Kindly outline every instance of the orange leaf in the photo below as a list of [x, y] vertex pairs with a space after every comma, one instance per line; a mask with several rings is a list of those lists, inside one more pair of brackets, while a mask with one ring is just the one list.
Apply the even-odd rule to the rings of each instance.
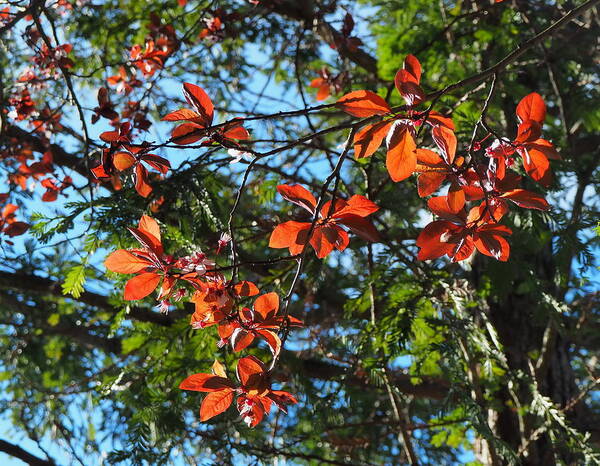
[[238, 361], [236, 372], [238, 378], [242, 385], [247, 385], [251, 382], [256, 382], [256, 378], [262, 378], [265, 372], [266, 372], [266, 368], [262, 362], [253, 356], [246, 356]]
[[267, 330], [258, 330], [257, 332], [267, 343], [271, 350], [273, 357], [276, 357], [280, 351], [281, 347], [281, 341], [277, 334], [271, 331]]
[[231, 337], [231, 344], [234, 351], [237, 352], [242, 350], [249, 346], [253, 341], [255, 337], [253, 333], [242, 328], [236, 328]]
[[413, 136], [405, 125], [397, 126], [391, 130], [391, 137], [388, 136], [388, 148], [386, 160], [386, 166], [391, 178], [394, 182], [398, 182], [407, 178], [415, 171], [417, 162], [415, 150], [416, 146]]
[[342, 218], [347, 215], [352, 215], [362, 217], [366, 217], [379, 210], [379, 207], [372, 201], [361, 195], [353, 195], [347, 202], [345, 206], [337, 211], [337, 208], [332, 216], [334, 218]]
[[213, 417], [226, 411], [230, 406], [233, 401], [233, 392], [229, 390], [221, 390], [221, 391], [210, 393], [204, 398], [200, 408], [200, 418], [203, 422]]
[[124, 249], [121, 249], [114, 252], [108, 256], [104, 263], [105, 267], [109, 270], [113, 272], [125, 274], [137, 273], [143, 270], [151, 264], [146, 260], [135, 255]]
[[339, 226], [332, 224], [327, 224], [325, 225], [315, 227], [312, 237], [310, 239], [310, 244], [314, 249], [318, 258], [325, 258], [334, 248], [340, 251], [343, 251], [349, 243], [349, 239], [347, 233]]
[[533, 92], [523, 98], [517, 106], [516, 113], [522, 123], [528, 120], [532, 120], [542, 125], [545, 119], [546, 111], [546, 106], [541, 96], [537, 93]]
[[141, 196], [145, 198], [149, 196], [153, 189], [148, 183], [148, 173], [146, 169], [139, 163], [135, 168], [135, 189]]
[[445, 179], [447, 175], [445, 173], [433, 172], [427, 172], [419, 174], [417, 181], [418, 189], [418, 193], [420, 197], [425, 197], [430, 195], [437, 191]]
[[440, 149], [443, 153], [445, 159], [448, 164], [452, 164], [454, 160], [457, 146], [457, 139], [453, 131], [448, 128], [444, 126], [437, 126], [433, 128], [432, 134], [433, 138], [436, 144]]
[[340, 98], [337, 102], [337, 106], [341, 108], [345, 112], [351, 115], [362, 118], [377, 115], [382, 115], [390, 113], [391, 109], [384, 99], [371, 91], [365, 90], [357, 90], [349, 93]]
[[277, 226], [272, 233], [269, 242], [269, 247], [276, 248], [289, 248], [290, 254], [295, 255], [301, 253], [307, 240], [308, 233], [311, 224], [304, 222], [288, 221]]
[[465, 195], [460, 185], [453, 182], [450, 187], [447, 197], [447, 202], [448, 206], [452, 212], [457, 213], [462, 210], [465, 204]]
[[354, 144], [355, 156], [357, 159], [369, 157], [381, 146], [383, 140], [386, 136], [392, 124], [390, 121], [383, 121], [371, 125], [367, 125], [357, 132], [354, 138]]
[[257, 295], [259, 293], [259, 289], [257, 287], [253, 282], [247, 281], [243, 281], [238, 283], [234, 286], [234, 290], [237, 295], [246, 297], [251, 296]]
[[127, 282], [125, 286], [124, 299], [129, 301], [142, 299], [152, 293], [156, 288], [160, 282], [161, 276], [155, 273], [147, 272], [149, 273], [143, 273], [132, 278]]
[[254, 310], [257, 312], [265, 319], [269, 317], [269, 314], [276, 314], [279, 308], [279, 296], [274, 292], [270, 292], [262, 295], [257, 298], [254, 303]]
[[204, 392], [214, 392], [234, 388], [234, 384], [228, 379], [222, 376], [203, 373], [198, 373], [187, 377], [187, 378], [179, 384], [179, 389]]
[[181, 109], [172, 112], [164, 116], [161, 120], [164, 121], [191, 121], [197, 123], [202, 122], [202, 116], [194, 111], [187, 109]]
[[160, 244], [161, 238], [160, 228], [156, 220], [146, 215], [142, 215], [139, 222], [138, 228], [143, 231], [151, 235], [156, 239], [158, 244]]
[[217, 360], [215, 360], [211, 368], [213, 373], [214, 374], [220, 377], [227, 378], [224, 366]]
[[134, 156], [127, 152], [116, 152], [113, 159], [113, 163], [115, 167], [118, 171], [123, 171], [131, 167], [136, 161]]
[[320, 86], [316, 96], [317, 101], [322, 101], [327, 99], [330, 95], [330, 86], [327, 84]]

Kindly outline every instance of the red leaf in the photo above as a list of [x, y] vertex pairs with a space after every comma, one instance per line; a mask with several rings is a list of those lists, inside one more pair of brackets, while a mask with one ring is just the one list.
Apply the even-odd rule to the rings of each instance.
[[421, 65], [418, 59], [412, 54], [408, 54], [405, 58], [404, 63], [404, 69], [408, 71], [415, 78], [415, 82], [419, 85], [422, 71]]
[[190, 121], [196, 123], [202, 123], [202, 116], [194, 111], [185, 108], [178, 110], [174, 111], [164, 116], [161, 120], [164, 121]]
[[223, 134], [224, 137], [230, 139], [242, 140], [246, 140], [250, 138], [250, 135], [246, 129], [240, 123], [236, 123], [231, 126], [224, 129]]
[[246, 356], [238, 361], [236, 372], [238, 378], [242, 385], [246, 386], [256, 382], [258, 378], [262, 378], [266, 372], [266, 368], [262, 362], [253, 356]]
[[234, 351], [237, 352], [242, 350], [249, 346], [253, 341], [255, 337], [253, 333], [246, 330], [242, 328], [236, 328], [231, 337], [231, 344]]
[[179, 389], [204, 392], [212, 392], [225, 390], [234, 388], [236, 386], [230, 380], [224, 377], [205, 373], [199, 373], [187, 377], [187, 378], [179, 384]]
[[343, 218], [347, 215], [350, 215], [362, 217], [366, 217], [379, 210], [379, 207], [372, 201], [361, 195], [353, 195], [346, 203], [346, 205], [342, 208], [334, 211], [333, 218]]
[[391, 109], [384, 99], [371, 91], [365, 90], [357, 90], [349, 93], [340, 98], [337, 102], [337, 106], [341, 108], [345, 112], [351, 115], [362, 118], [377, 115], [382, 115], [390, 113]]
[[513, 202], [517, 205], [524, 208], [543, 210], [549, 210], [550, 206], [543, 196], [536, 193], [521, 189], [516, 189], [500, 195], [501, 198], [505, 198]]
[[516, 113], [522, 123], [531, 120], [538, 122], [541, 126], [545, 120], [546, 110], [546, 106], [541, 96], [537, 93], [533, 92], [523, 98], [517, 106]]
[[416, 244], [420, 249], [417, 258], [419, 260], [431, 260], [448, 254], [452, 249], [452, 245], [444, 241], [441, 241], [441, 236], [456, 228], [451, 222], [441, 220], [429, 223], [421, 232], [416, 240]]
[[363, 127], [360, 131], [357, 132], [354, 138], [354, 144], [355, 156], [357, 159], [369, 157], [380, 147], [392, 124], [390, 121], [383, 121]]
[[138, 164], [135, 168], [135, 189], [141, 196], [145, 198], [149, 196], [153, 189], [148, 183], [147, 171], [142, 165]]
[[133, 236], [137, 239], [140, 244], [153, 253], [158, 257], [162, 256], [163, 250], [162, 245], [159, 238], [157, 238], [152, 234], [144, 230], [130, 227], [128, 229]]
[[224, 390], [216, 392], [210, 393], [204, 398], [200, 408], [200, 420], [203, 422], [213, 417], [226, 411], [230, 406], [233, 401], [233, 392], [229, 390]]
[[212, 101], [203, 89], [191, 83], [183, 83], [183, 92], [184, 96], [188, 102], [200, 115], [202, 119], [202, 123], [206, 126], [210, 126], [212, 122], [214, 114], [214, 107]]
[[144, 162], [145, 162], [153, 168], [165, 175], [171, 167], [170, 162], [166, 159], [162, 157], [152, 154], [146, 154], [141, 157]]
[[451, 165], [454, 160], [457, 146], [457, 139], [453, 131], [448, 128], [444, 126], [437, 126], [432, 130], [432, 135], [435, 142], [442, 152], [447, 163]]
[[152, 293], [156, 288], [160, 282], [161, 276], [155, 273], [143, 273], [130, 279], [125, 286], [124, 299], [129, 301], [142, 299]]
[[10, 237], [13, 237], [21, 235], [27, 231], [30, 227], [30, 225], [24, 222], [16, 221], [11, 223], [4, 229], [4, 233]]
[[434, 111], [430, 111], [427, 117], [426, 122], [431, 125], [439, 125], [444, 126], [453, 131], [455, 130], [455, 126], [451, 118]]
[[318, 258], [325, 258], [334, 248], [342, 252], [350, 242], [347, 234], [340, 226], [329, 224], [320, 226], [316, 226], [310, 240], [311, 245], [315, 251]]
[[278, 312], [279, 306], [279, 296], [273, 292], [269, 292], [271, 293], [264, 294], [260, 296], [255, 300], [253, 308], [258, 313], [265, 319], [272, 316]]
[[367, 241], [376, 242], [380, 240], [379, 234], [371, 221], [365, 218], [359, 216], [353, 215], [347, 215], [339, 222], [346, 226], [354, 233], [363, 239]]
[[248, 281], [243, 281], [238, 283], [234, 286], [234, 290], [237, 295], [243, 297], [247, 297], [256, 295], [260, 292], [256, 285], [252, 282]]
[[562, 160], [560, 155], [551, 142], [541, 138], [534, 141], [530, 142], [526, 144], [528, 151], [536, 151], [540, 152], [544, 155], [549, 159], [558, 160]]
[[113, 252], [108, 256], [104, 263], [105, 267], [109, 270], [113, 272], [125, 274], [137, 273], [140, 272], [150, 265], [152, 264], [145, 259], [138, 257], [126, 250], [122, 249]]
[[550, 170], [550, 165], [548, 159], [543, 152], [536, 150], [525, 150], [522, 154], [524, 167], [528, 175], [533, 179], [545, 185], [544, 181], [549, 174]]
[[267, 343], [271, 350], [273, 357], [276, 357], [280, 351], [281, 347], [281, 341], [277, 334], [271, 331], [267, 330], [258, 330], [257, 332]]
[[301, 253], [307, 240], [308, 233], [311, 224], [304, 222], [288, 221], [277, 226], [272, 233], [269, 242], [269, 247], [276, 248], [289, 248], [290, 255], [295, 255]]
[[298, 184], [290, 185], [283, 184], [278, 186], [277, 187], [278, 192], [288, 201], [293, 203], [307, 210], [311, 213], [314, 214], [317, 202], [312, 194], [302, 186]]
[[432, 194], [437, 191], [445, 179], [447, 175], [445, 173], [433, 172], [426, 172], [419, 175], [417, 180], [418, 188], [418, 193], [420, 197], [425, 197]]
[[465, 195], [460, 185], [453, 182], [450, 187], [447, 197], [447, 202], [448, 206], [452, 212], [457, 213], [462, 210], [465, 204]]
[[498, 235], [487, 233], [477, 233], [474, 238], [474, 243], [477, 250], [483, 254], [494, 258], [500, 261], [507, 261], [510, 253], [510, 246], [506, 239]]
[[144, 232], [154, 237], [155, 241], [151, 242], [155, 248], [161, 246], [161, 237], [160, 228], [156, 220], [146, 215], [142, 215], [138, 224], [138, 228]]
[[396, 73], [394, 81], [395, 82], [395, 86], [399, 93], [410, 106], [416, 105], [424, 99], [425, 94], [421, 87], [419, 86], [418, 81], [412, 73], [405, 69], [401, 69]]
[[185, 123], [178, 126], [172, 131], [171, 136], [171, 140], [175, 143], [181, 145], [191, 144], [198, 141], [204, 137], [206, 132], [203, 125], [195, 123]]
[[386, 160], [386, 166], [391, 178], [394, 182], [398, 182], [407, 178], [415, 171], [417, 160], [415, 151], [416, 145], [413, 137], [410, 131], [406, 125], [397, 125], [395, 123], [388, 136], [388, 148]]
[[518, 126], [517, 136], [514, 143], [523, 143], [536, 140], [540, 137], [541, 133], [541, 125], [537, 122], [533, 120], [527, 120]]

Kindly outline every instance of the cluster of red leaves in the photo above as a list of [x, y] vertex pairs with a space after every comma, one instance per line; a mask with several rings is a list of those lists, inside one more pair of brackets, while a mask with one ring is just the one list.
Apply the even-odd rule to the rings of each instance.
[[334, 42], [330, 46], [334, 49], [346, 49], [351, 52], [356, 52], [363, 43], [360, 38], [351, 35], [355, 25], [354, 19], [350, 13], [347, 13], [344, 18], [342, 28], [339, 34], [335, 34], [333, 38]]
[[327, 67], [323, 67], [319, 72], [319, 77], [312, 80], [310, 84], [310, 87], [318, 89], [316, 96], [317, 101], [322, 101], [327, 99], [332, 93], [334, 94], [339, 93], [347, 80], [347, 74], [343, 72], [336, 75], [333, 75]]
[[[21, 235], [29, 229], [30, 225], [24, 222], [18, 221], [17, 222], [15, 213], [18, 209], [18, 206], [10, 203], [5, 205], [0, 213], [0, 231], [10, 237], [13, 237]], [[0, 194], [0, 200], [4, 201], [8, 198], [8, 194]], [[9, 240], [8, 243], [12, 244]]]
[[200, 406], [200, 420], [205, 421], [224, 412], [229, 408], [236, 394], [237, 398], [236, 406], [241, 417], [248, 426], [254, 427], [261, 421], [265, 414], [269, 414], [273, 404], [286, 413], [286, 405], [298, 403], [296, 399], [289, 392], [271, 389], [270, 374], [264, 364], [254, 356], [246, 356], [238, 361], [236, 372], [239, 385], [228, 379], [224, 368], [217, 360], [213, 365], [211, 374], [202, 373], [191, 375], [180, 384], [180, 389], [204, 392], [208, 393]]
[[171, 136], [171, 141], [177, 144], [184, 145], [191, 144], [201, 140], [203, 145], [209, 145], [213, 143], [221, 144], [227, 147], [238, 148], [239, 146], [234, 140], [248, 140], [250, 135], [240, 122], [234, 121], [216, 128], [211, 128], [214, 116], [214, 106], [211, 99], [202, 88], [190, 83], [183, 83], [183, 95], [192, 109], [183, 108], [172, 112], [164, 116], [161, 120], [168, 121], [185, 121], [173, 129]]
[[57, 68], [69, 69], [73, 67], [74, 63], [67, 55], [72, 51], [72, 44], [63, 44], [56, 47], [50, 47], [44, 42], [36, 55], [34, 56], [33, 61], [47, 76], [51, 76]]
[[[549, 158], [559, 159], [559, 155], [550, 142], [540, 137], [546, 110], [542, 98], [534, 92], [521, 100], [516, 111], [520, 122], [515, 140], [497, 139], [484, 151], [488, 159], [488, 166], [469, 156], [482, 150], [481, 144], [489, 135], [469, 148], [466, 155], [460, 155], [452, 119], [432, 111], [418, 112], [413, 108], [425, 100], [426, 96], [420, 84], [422, 69], [416, 57], [408, 55], [401, 70], [395, 75], [395, 87], [406, 103], [406, 112], [394, 112], [383, 98], [370, 91], [362, 90], [351, 92], [338, 100], [337, 106], [351, 115], [362, 118], [381, 116], [381, 121], [366, 124], [354, 137], [355, 158], [370, 157], [386, 139], [387, 149], [386, 166], [392, 180], [398, 182], [418, 173], [418, 192], [421, 197], [432, 195], [444, 184], [449, 184], [447, 195], [429, 199], [428, 208], [440, 218], [426, 226], [416, 241], [420, 249], [418, 259], [432, 259], [446, 255], [454, 261], [466, 260], [475, 250], [502, 261], [508, 260], [510, 248], [504, 237], [511, 234], [511, 229], [497, 223], [508, 210], [508, 200], [523, 208], [543, 210], [550, 209], [542, 195], [519, 188], [520, 176], [508, 168], [514, 164], [514, 153], [522, 157], [524, 170], [533, 179], [546, 186], [551, 182]], [[418, 148], [415, 140], [416, 130], [423, 122], [432, 126], [431, 136], [438, 150]], [[481, 203], [467, 210], [466, 201]]]
[[[244, 350], [258, 338], [265, 341], [276, 359], [281, 349], [281, 340], [277, 333], [277, 329], [302, 326], [302, 322], [290, 316], [279, 315], [279, 296], [273, 292], [260, 295], [255, 299], [251, 308], [236, 306], [239, 301], [259, 295], [259, 290], [253, 282], [243, 281], [236, 284], [227, 281], [221, 273], [211, 270], [216, 264], [200, 251], [184, 257], [177, 258], [164, 252], [158, 222], [144, 214], [140, 220], [138, 228], [128, 228], [142, 248], [120, 249], [110, 254], [105, 261], [106, 268], [112, 272], [136, 275], [125, 284], [124, 300], [136, 300], [144, 298], [160, 287], [158, 298], [161, 310], [168, 311], [171, 299], [180, 300], [188, 294], [187, 289], [178, 287], [179, 280], [193, 288], [191, 300], [196, 306], [190, 322], [193, 329], [201, 329], [216, 325], [219, 338], [218, 347], [230, 344], [234, 352]], [[242, 385], [236, 390], [231, 382], [215, 379], [207, 380], [207, 374], [196, 374], [185, 380], [179, 388], [220, 393], [208, 396], [202, 404], [201, 419], [205, 420], [226, 410], [233, 400], [233, 392], [238, 391], [238, 409], [248, 424], [254, 427], [269, 410], [272, 401], [282, 409], [284, 403], [296, 401], [289, 393], [270, 390], [269, 372], [260, 361], [250, 355], [238, 361], [238, 377]], [[212, 368], [220, 378], [225, 380], [224, 369], [218, 363]], [[221, 251], [228, 239], [221, 238], [217, 248], [217, 253]]]
[[145, 78], [153, 76], [156, 71], [163, 68], [166, 61], [179, 47], [179, 40], [172, 25], [169, 24], [163, 25], [159, 17], [155, 14], [151, 14], [148, 26], [150, 33], [146, 40], [144, 47], [138, 44], [134, 45], [130, 50], [130, 60], [141, 72]]
[[[340, 199], [326, 202], [318, 213], [316, 222], [307, 222], [287, 221], [277, 226], [271, 234], [269, 246], [273, 248], [288, 248], [291, 255], [301, 254], [307, 242], [312, 246], [318, 258], [324, 258], [335, 249], [342, 251], [348, 246], [349, 242], [348, 234], [340, 225], [346, 226], [349, 230], [368, 241], [378, 241], [378, 233], [371, 221], [366, 218], [377, 211], [379, 207], [371, 201], [360, 195], [354, 195], [347, 201]], [[287, 200], [307, 210], [313, 218], [316, 216], [317, 202], [314, 196], [301, 185], [284, 185], [277, 186], [278, 192]]]

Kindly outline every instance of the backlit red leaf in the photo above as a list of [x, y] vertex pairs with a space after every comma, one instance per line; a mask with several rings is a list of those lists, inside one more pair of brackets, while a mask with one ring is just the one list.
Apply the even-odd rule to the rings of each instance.
[[145, 259], [138, 257], [126, 250], [121, 249], [114, 252], [108, 256], [104, 263], [105, 267], [109, 270], [113, 272], [125, 274], [137, 273], [143, 270], [151, 264]]
[[295, 255], [301, 253], [307, 241], [308, 233], [311, 223], [291, 221], [287, 221], [277, 226], [272, 233], [269, 242], [269, 247], [276, 248], [289, 248], [290, 254]]
[[416, 145], [413, 137], [407, 126], [401, 125], [392, 129], [388, 137], [388, 148], [386, 160], [386, 166], [391, 178], [394, 182], [398, 182], [407, 178], [415, 171], [417, 162], [416, 153]]
[[210, 393], [204, 398], [200, 408], [200, 420], [203, 422], [213, 417], [226, 411], [230, 406], [233, 401], [233, 392], [228, 390], [224, 390], [216, 392]]
[[311, 213], [314, 213], [317, 203], [317, 202], [313, 195], [301, 185], [297, 184], [291, 185], [283, 184], [277, 186], [277, 190], [282, 196], [286, 200], [304, 208]]
[[199, 373], [187, 377], [187, 378], [179, 384], [179, 389], [204, 392], [212, 392], [231, 389], [236, 386], [230, 380], [223, 376], [203, 373]]
[[354, 116], [362, 118], [377, 115], [382, 115], [390, 113], [391, 109], [384, 99], [371, 91], [365, 90], [357, 90], [349, 93], [340, 98], [337, 102], [337, 106], [347, 113]]
[[543, 196], [533, 192], [521, 189], [516, 189], [509, 192], [503, 194], [499, 197], [507, 199], [513, 202], [519, 206], [525, 208], [543, 210], [549, 210], [550, 206]]
[[265, 319], [273, 315], [278, 312], [279, 306], [279, 296], [273, 292], [261, 295], [257, 298], [254, 303], [254, 310], [260, 314]]
[[183, 83], [183, 94], [189, 104], [193, 106], [197, 113], [199, 113], [202, 118], [202, 122], [205, 126], [209, 126], [212, 122], [214, 114], [214, 107], [212, 101], [203, 89], [196, 85], [189, 83]]
[[354, 138], [354, 143], [355, 157], [358, 159], [371, 156], [381, 145], [389, 130], [392, 124], [390, 121], [383, 121], [371, 125], [367, 125], [357, 132]]
[[546, 106], [541, 96], [537, 93], [533, 92], [523, 98], [517, 106], [516, 113], [522, 123], [528, 120], [537, 121], [541, 126], [545, 120], [546, 110]]
[[161, 276], [155, 273], [147, 272], [149, 273], [143, 273], [132, 278], [127, 282], [125, 286], [124, 299], [129, 301], [142, 299], [152, 293], [156, 288], [160, 282]]

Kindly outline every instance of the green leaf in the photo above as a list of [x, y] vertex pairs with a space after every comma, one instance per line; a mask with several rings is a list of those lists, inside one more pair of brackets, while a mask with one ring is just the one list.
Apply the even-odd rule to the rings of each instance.
[[62, 286], [62, 291], [64, 295], [69, 294], [76, 298], [80, 297], [84, 289], [84, 284], [86, 279], [85, 272], [85, 263], [83, 264], [77, 265], [70, 269]]

